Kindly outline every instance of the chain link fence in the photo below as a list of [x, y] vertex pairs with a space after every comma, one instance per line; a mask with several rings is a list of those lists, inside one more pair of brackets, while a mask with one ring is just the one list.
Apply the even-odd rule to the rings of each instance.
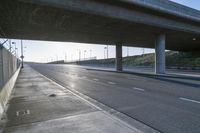
[[3, 87], [16, 71], [20, 66], [20, 62], [22, 62], [13, 55], [5, 48], [2, 46], [0, 46], [0, 91]]

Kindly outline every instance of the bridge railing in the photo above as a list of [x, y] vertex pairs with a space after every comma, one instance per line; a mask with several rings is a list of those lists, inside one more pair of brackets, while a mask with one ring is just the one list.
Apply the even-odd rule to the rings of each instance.
[[20, 66], [20, 62], [22, 62], [17, 58], [4, 47], [2, 46], [0, 46], [0, 92], [3, 87], [13, 75], [17, 70]]

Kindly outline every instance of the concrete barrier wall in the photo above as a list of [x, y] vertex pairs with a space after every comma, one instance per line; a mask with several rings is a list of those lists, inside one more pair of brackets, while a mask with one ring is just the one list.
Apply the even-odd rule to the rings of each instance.
[[20, 64], [20, 60], [11, 54], [7, 49], [2, 46], [0, 46], [0, 92], [1, 90], [1, 89], [13, 75], [17, 70], [18, 69]]
[[9, 98], [11, 93], [20, 70], [20, 60], [17, 58], [12, 54], [5, 48], [2, 46], [0, 46], [0, 118], [4, 110]]
[[13, 89], [17, 78], [20, 71], [20, 66], [18, 69], [14, 74], [7, 82], [1, 90], [0, 95], [0, 119], [5, 109], [7, 103], [9, 99], [11, 93]]

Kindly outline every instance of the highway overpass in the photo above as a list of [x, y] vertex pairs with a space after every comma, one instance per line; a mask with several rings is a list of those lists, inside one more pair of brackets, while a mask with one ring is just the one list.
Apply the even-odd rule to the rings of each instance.
[[171, 50], [188, 51], [200, 50], [200, 12], [196, 10], [177, 4], [167, 0], [92, 0], [28, 0], [30, 1], [22, 0], [2, 0], [0, 6], [0, 19], [1, 37], [20, 39], [42, 40], [53, 41], [61, 41], [87, 43], [106, 44], [116, 45], [116, 67], [118, 71], [122, 71], [122, 45], [151, 48], [155, 48], [156, 54], [155, 68], [156, 73], [165, 73], [165, 49]]

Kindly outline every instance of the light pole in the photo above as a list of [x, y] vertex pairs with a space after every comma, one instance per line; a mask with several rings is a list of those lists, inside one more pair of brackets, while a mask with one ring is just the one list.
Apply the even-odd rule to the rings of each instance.
[[73, 60], [73, 54], [71, 54], [71, 63]]
[[142, 47], [142, 55], [144, 55], [145, 51], [144, 47], [143, 49]]
[[15, 55], [17, 59], [19, 56], [18, 52], [18, 48], [15, 48]]
[[127, 58], [129, 55], [129, 47], [127, 47]]
[[106, 47], [104, 47], [104, 60], [106, 57], [106, 51], [105, 53]]
[[67, 54], [65, 52], [65, 60], [67, 63]]
[[21, 68], [24, 68], [24, 64], [23, 59], [24, 59], [23, 50], [23, 42], [21, 38], [21, 54], [22, 64]]
[[79, 49], [77, 49], [79, 56], [78, 54], [79, 58], [79, 63], [81, 60], [81, 50]]
[[84, 51], [84, 61], [85, 59], [85, 55], [87, 51], [85, 49]]
[[92, 50], [90, 48], [90, 60], [92, 56]]
[[58, 56], [59, 55], [55, 54], [55, 62], [54, 63], [58, 64]]
[[14, 53], [15, 51], [15, 57], [17, 57], [17, 53], [16, 42], [14, 42], [10, 43], [15, 45]]
[[[106, 56], [107, 53], [107, 60], [108, 58], [108, 44], [107, 47], [104, 47], [104, 60]], [[106, 50], [107, 50], [107, 51], [106, 52]]]
[[107, 60], [108, 58], [108, 44], [107, 46]]

